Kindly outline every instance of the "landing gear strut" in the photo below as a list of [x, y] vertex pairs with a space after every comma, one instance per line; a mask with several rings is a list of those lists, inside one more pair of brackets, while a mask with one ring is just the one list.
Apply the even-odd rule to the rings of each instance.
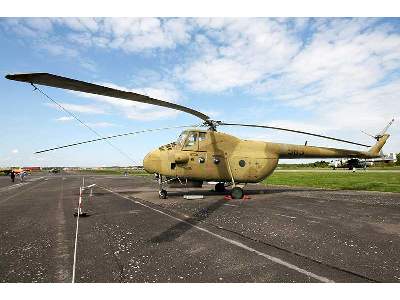
[[232, 188], [230, 193], [233, 200], [234, 199], [242, 199], [244, 195], [244, 192], [242, 188], [236, 185], [231, 168], [229, 162], [228, 158], [226, 155], [225, 157], [228, 168], [229, 173], [231, 177], [232, 181], [233, 188]]
[[223, 182], [219, 182], [221, 183], [217, 183], [215, 186], [215, 191], [218, 192], [225, 192], [225, 186]]
[[163, 190], [163, 186], [162, 175], [160, 174], [158, 175], [159, 191], [159, 198], [162, 199], [167, 199], [168, 195], [167, 191], [164, 188]]

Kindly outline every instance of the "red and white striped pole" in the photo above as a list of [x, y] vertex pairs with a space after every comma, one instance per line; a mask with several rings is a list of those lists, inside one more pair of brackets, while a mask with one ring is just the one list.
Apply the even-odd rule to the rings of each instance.
[[82, 215], [82, 187], [80, 187], [79, 199], [78, 206], [78, 214], [81, 215]]

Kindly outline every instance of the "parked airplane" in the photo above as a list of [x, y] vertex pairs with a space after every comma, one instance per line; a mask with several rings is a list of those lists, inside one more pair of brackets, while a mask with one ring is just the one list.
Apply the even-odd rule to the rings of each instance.
[[350, 170], [352, 170], [355, 168], [361, 168], [365, 169], [370, 166], [375, 165], [373, 164], [378, 162], [389, 163], [393, 163], [397, 161], [396, 154], [394, 153], [389, 153], [378, 158], [370, 159], [366, 160], [354, 158], [350, 159], [344, 159], [332, 160], [328, 165], [334, 169], [339, 168], [346, 168]]

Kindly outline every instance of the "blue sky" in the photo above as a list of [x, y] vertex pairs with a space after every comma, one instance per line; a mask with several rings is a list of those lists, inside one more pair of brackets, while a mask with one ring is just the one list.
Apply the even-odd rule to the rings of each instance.
[[[0, 18], [0, 69], [2, 76], [0, 83], [2, 131], [0, 153], [0, 166], [18, 165], [67, 166], [130, 165], [140, 163], [146, 153], [159, 145], [175, 140], [180, 133], [179, 129], [115, 139], [111, 142], [130, 156], [130, 161], [106, 143], [98, 143], [36, 155], [32, 153], [37, 150], [97, 137], [52, 105], [29, 85], [5, 80], [4, 74], [24, 72], [46, 72], [135, 91], [157, 98], [182, 104], [208, 113], [215, 119], [228, 121], [267, 124], [317, 132], [367, 143], [374, 143], [372, 139], [362, 134], [360, 130], [376, 133], [394, 116], [397, 121], [390, 130], [392, 136], [385, 148], [385, 152], [400, 152], [399, 132], [400, 90], [400, 19], [349, 18], [285, 19], [255, 18], [221, 19], [191, 18], [167, 19], [145, 18], [18, 18]], [[62, 104], [103, 135], [107, 135], [150, 128], [195, 124], [200, 123], [195, 117], [171, 110], [102, 97], [89, 96], [52, 88], [42, 87], [45, 92]], [[309, 144], [345, 148], [350, 148], [345, 144], [268, 130], [219, 127], [221, 131], [252, 139], [303, 144], [307, 139]]]

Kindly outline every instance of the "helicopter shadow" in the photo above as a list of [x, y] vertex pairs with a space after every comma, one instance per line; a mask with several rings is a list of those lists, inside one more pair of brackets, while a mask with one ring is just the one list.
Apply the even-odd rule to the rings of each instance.
[[[149, 242], [155, 243], [170, 242], [175, 240], [186, 233], [188, 231], [195, 225], [203, 221], [216, 211], [222, 206], [230, 201], [226, 199], [220, 199], [213, 203], [208, 206], [204, 207], [199, 210], [192, 216], [184, 219], [180, 222], [169, 228], [157, 236], [153, 237]], [[207, 191], [201, 190], [190, 190], [192, 191], [172, 192], [169, 193], [170, 196], [197, 195], [211, 196], [229, 194], [229, 190], [225, 193], [219, 193], [211, 190]], [[307, 189], [289, 189], [261, 189], [246, 190], [245, 195], [251, 195], [270, 194], [287, 192], [298, 191], [306, 191]]]
[[157, 236], [152, 238], [149, 242], [156, 243], [169, 242], [175, 240], [184, 234], [189, 230], [192, 229], [193, 225], [196, 225], [204, 220], [226, 203], [229, 201], [225, 199], [220, 199], [210, 205], [199, 210], [192, 216], [184, 219], [180, 222], [171, 227]]
[[[203, 190], [199, 189], [197, 190], [175, 191], [168, 191], [168, 195], [171, 197], [181, 197], [185, 195], [192, 195], [213, 196], [219, 196], [230, 195], [230, 189], [228, 189], [224, 192], [217, 192], [213, 190]], [[280, 193], [293, 192], [309, 191], [311, 189], [293, 188], [271, 188], [267, 189], [244, 189], [244, 194], [247, 195], [264, 195]]]

